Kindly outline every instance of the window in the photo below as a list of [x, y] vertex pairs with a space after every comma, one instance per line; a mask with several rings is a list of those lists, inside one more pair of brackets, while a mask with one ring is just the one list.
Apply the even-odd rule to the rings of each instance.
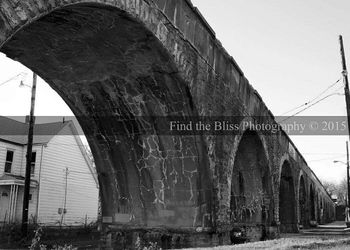
[[5, 167], [4, 172], [9, 173], [11, 173], [11, 169], [13, 160], [14, 151], [10, 150], [7, 150], [5, 165]]
[[33, 177], [35, 174], [35, 168], [36, 156], [36, 152], [32, 152], [31, 161], [31, 176]]

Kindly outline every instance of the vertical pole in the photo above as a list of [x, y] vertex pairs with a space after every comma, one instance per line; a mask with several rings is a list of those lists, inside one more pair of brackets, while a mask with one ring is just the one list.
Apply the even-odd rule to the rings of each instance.
[[23, 207], [22, 214], [22, 228], [21, 226], [22, 235], [25, 236], [27, 235], [28, 225], [28, 218], [29, 196], [30, 192], [31, 162], [32, 152], [33, 140], [34, 118], [35, 98], [36, 92], [36, 88], [37, 76], [34, 72], [33, 75], [33, 82], [31, 96], [30, 118], [29, 123], [28, 140], [26, 158], [25, 184], [24, 187]]
[[[350, 137], [350, 100], [349, 87], [347, 69], [344, 49], [342, 36], [340, 34], [339, 38], [340, 46], [340, 50], [342, 62], [342, 72], [345, 85], [344, 88], [346, 105], [347, 113], [347, 120], [349, 135], [349, 139]], [[346, 218], [346, 223], [348, 228], [350, 226], [350, 222], [348, 221], [349, 217], [350, 196], [349, 177], [349, 159], [348, 146], [348, 142], [346, 142], [347, 152], [347, 189], [348, 193], [347, 197]]]
[[64, 205], [62, 210], [61, 219], [60, 225], [62, 226], [64, 216], [65, 216], [66, 207], [67, 193], [67, 186], [68, 182], [67, 184], [68, 179], [67, 181], [68, 177], [68, 169], [66, 166], [65, 171], [65, 192], [64, 201]]
[[350, 185], [349, 178], [349, 146], [347, 141], [346, 143], [346, 173], [347, 177], [346, 175], [346, 180], [348, 191], [348, 202], [347, 204], [349, 208], [350, 206], [350, 188], [349, 183]]
[[344, 49], [342, 36], [340, 34], [339, 38], [340, 46], [340, 50], [342, 62], [342, 72], [344, 80], [345, 85], [344, 88], [346, 105], [347, 113], [348, 129], [349, 135], [349, 139], [350, 137], [350, 102], [349, 87], [347, 70], [346, 63], [345, 54]]

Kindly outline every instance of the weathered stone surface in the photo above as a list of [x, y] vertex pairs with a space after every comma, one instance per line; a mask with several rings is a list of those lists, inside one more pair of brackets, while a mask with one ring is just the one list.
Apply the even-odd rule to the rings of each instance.
[[[124, 230], [123, 234], [132, 244], [137, 230], [146, 230], [147, 238], [161, 237], [165, 247], [223, 244], [234, 240], [233, 231], [241, 228], [250, 239], [261, 239], [275, 234], [279, 225], [281, 230], [297, 230], [298, 223], [308, 226], [310, 220], [316, 219], [319, 223], [333, 220], [335, 206], [316, 177], [285, 133], [268, 136], [255, 131], [243, 131], [238, 135], [227, 136], [210, 135], [166, 136], [158, 133], [161, 124], [144, 120], [141, 116], [168, 117], [176, 115], [185, 116], [236, 116], [247, 117], [242, 122], [258, 117], [264, 117], [258, 122], [275, 123], [273, 116], [245, 77], [242, 71], [215, 38], [215, 33], [188, 0], [130, 0], [126, 1], [78, 0], [37, 0], [27, 1], [5, 0], [0, 2], [0, 47], [2, 52], [30, 68], [48, 82], [63, 98], [80, 120], [93, 152], [98, 172], [102, 199], [103, 222], [115, 230]], [[144, 128], [154, 131], [153, 135], [142, 135]], [[322, 219], [320, 213], [322, 207], [323, 213]], [[151, 237], [152, 232], [159, 232]]]

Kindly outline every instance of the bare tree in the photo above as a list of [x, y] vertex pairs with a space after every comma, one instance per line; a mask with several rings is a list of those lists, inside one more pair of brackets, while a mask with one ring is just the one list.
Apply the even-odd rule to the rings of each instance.
[[337, 188], [338, 187], [336, 195], [337, 195], [337, 202], [338, 204], [342, 204], [344, 205], [346, 204], [347, 196], [347, 182], [345, 178], [338, 184]]
[[328, 193], [332, 196], [332, 195], [336, 195], [337, 188], [337, 184], [329, 181], [323, 180], [322, 179], [322, 183]]
[[328, 193], [332, 196], [336, 196], [337, 200], [337, 204], [341, 205], [345, 205], [346, 204], [347, 190], [347, 185], [345, 177], [340, 183], [336, 183], [324, 180], [323, 179], [322, 183]]

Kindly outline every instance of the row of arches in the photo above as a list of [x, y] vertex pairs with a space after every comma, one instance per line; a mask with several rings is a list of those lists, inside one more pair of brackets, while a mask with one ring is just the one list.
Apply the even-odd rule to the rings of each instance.
[[[134, 118], [144, 115], [167, 116], [177, 114], [192, 116], [199, 114], [196, 107], [203, 97], [192, 95], [195, 91], [188, 88], [188, 79], [193, 80], [184, 56], [191, 52], [179, 53], [180, 41], [184, 39], [166, 38], [165, 26], [153, 24], [162, 24], [161, 15], [153, 15], [146, 13], [149, 7], [136, 18], [135, 9], [124, 6], [125, 10], [104, 4], [97, 0], [79, 1], [55, 1], [57, 5], [53, 10], [52, 6], [22, 27], [1, 26], [0, 38], [3, 43], [0, 51], [29, 67], [43, 78], [60, 94], [76, 116], [89, 119], [80, 121], [85, 132], [90, 132], [89, 142], [95, 158], [101, 191], [102, 213], [106, 221], [118, 222], [118, 218], [128, 212], [136, 215], [134, 221], [142, 225], [175, 225], [200, 226], [202, 222], [201, 215], [211, 218], [212, 187], [206, 183], [211, 181], [205, 144], [196, 138], [178, 139], [162, 137], [152, 140], [139, 136], [148, 122]], [[266, 148], [257, 133], [249, 130], [242, 135], [234, 160], [230, 194], [230, 218], [233, 223], [252, 223], [267, 224], [279, 221], [287, 231], [293, 228], [298, 222], [307, 224], [311, 220], [331, 216], [331, 205], [320, 198], [313, 186], [306, 188], [306, 180], [295, 190], [292, 167], [287, 160], [283, 163], [279, 177], [278, 191], [275, 189]], [[119, 136], [113, 133], [115, 128], [112, 121], [125, 121], [123, 133]], [[303, 211], [297, 213], [297, 201], [302, 201]], [[124, 1], [114, 1], [120, 8]], [[302, 189], [302, 199], [295, 194]], [[159, 214], [163, 214], [164, 222], [160, 223]], [[101, 119], [98, 115], [108, 117], [107, 121]], [[325, 215], [317, 211], [323, 208]], [[157, 131], [155, 126], [149, 129]], [[67, 6], [68, 2], [75, 3]]]
[[326, 201], [325, 198], [320, 195], [316, 190], [313, 184], [310, 184], [307, 191], [307, 186], [303, 176], [300, 176], [299, 183], [299, 191], [298, 195], [299, 203], [299, 211], [298, 209], [299, 217], [298, 224], [302, 227], [307, 227], [311, 224], [323, 224], [332, 221], [335, 215], [334, 206], [332, 203]]
[[[236, 223], [246, 223], [265, 224], [270, 225], [274, 223], [280, 224], [280, 232], [297, 232], [298, 228], [311, 226], [328, 222], [333, 218], [334, 212], [332, 201], [316, 190], [314, 184], [305, 179], [304, 175], [300, 174], [299, 179], [295, 177], [291, 163], [285, 159], [280, 170], [278, 188], [277, 193], [273, 191], [273, 180], [268, 158], [262, 141], [257, 133], [253, 131], [246, 131], [240, 140], [235, 156], [232, 174], [230, 212], [231, 210], [231, 222]], [[273, 198], [278, 193], [278, 199]]]

